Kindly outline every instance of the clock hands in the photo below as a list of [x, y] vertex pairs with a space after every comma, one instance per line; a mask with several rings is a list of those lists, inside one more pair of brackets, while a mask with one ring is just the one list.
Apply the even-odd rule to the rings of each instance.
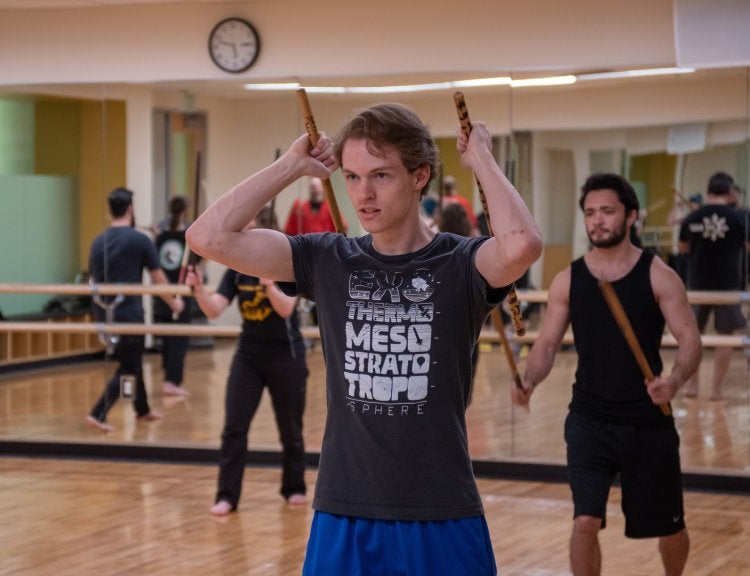
[[237, 56], [237, 47], [235, 43], [220, 39], [217, 42], [224, 45], [231, 46], [235, 59]]

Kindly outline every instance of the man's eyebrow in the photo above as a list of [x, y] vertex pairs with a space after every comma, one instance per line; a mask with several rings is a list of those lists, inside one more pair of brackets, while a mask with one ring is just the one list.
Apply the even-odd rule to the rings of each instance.
[[[393, 168], [388, 165], [380, 165], [382, 166], [377, 166], [370, 169], [365, 172], [369, 174], [386, 171], [387, 171]], [[354, 174], [358, 173], [353, 170], [342, 166], [340, 171]]]

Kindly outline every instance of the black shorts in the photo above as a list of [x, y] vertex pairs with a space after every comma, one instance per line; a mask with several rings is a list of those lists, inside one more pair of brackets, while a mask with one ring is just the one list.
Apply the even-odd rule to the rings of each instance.
[[713, 311], [714, 315], [714, 325], [715, 331], [719, 334], [730, 334], [737, 330], [746, 326], [747, 321], [739, 304], [724, 305], [704, 304], [696, 304], [691, 306], [695, 315], [700, 332], [703, 333], [708, 321], [709, 314]]
[[622, 510], [626, 519], [625, 535], [630, 538], [649, 538], [674, 534], [685, 528], [679, 448], [680, 439], [673, 426], [649, 427], [613, 423], [572, 412], [566, 417], [565, 430], [569, 481], [574, 503], [574, 517], [584, 515], [602, 519], [602, 528], [606, 527], [606, 507], [610, 489], [619, 472], [622, 496]]

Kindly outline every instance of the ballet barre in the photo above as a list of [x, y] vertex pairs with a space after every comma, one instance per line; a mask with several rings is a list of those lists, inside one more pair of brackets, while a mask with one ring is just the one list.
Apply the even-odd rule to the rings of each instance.
[[[66, 322], [34, 321], [7, 321], [0, 321], [0, 333], [14, 332], [125, 335], [152, 335], [236, 337], [240, 332], [240, 326], [146, 323]], [[0, 283], [0, 293], [41, 293], [75, 295], [101, 295], [105, 296], [126, 295], [174, 295], [191, 296], [190, 286], [169, 284], [148, 285], [130, 284], [56, 284]], [[740, 291], [725, 292], [711, 291], [687, 291], [688, 299], [691, 304], [714, 304], [723, 305], [742, 304], [750, 301], [750, 292]], [[750, 337], [740, 335], [716, 335], [708, 334], [701, 337], [703, 347], [723, 347], [744, 348], [750, 346]], [[519, 300], [531, 303], [546, 304], [548, 290], [517, 290]], [[500, 337], [495, 329], [489, 328], [481, 332], [479, 340], [483, 342], [500, 343]], [[519, 344], [533, 344], [539, 332], [529, 332], [523, 336], [513, 335], [510, 340]], [[310, 339], [320, 339], [319, 329], [313, 326], [301, 328], [303, 337]], [[662, 340], [663, 347], [676, 347], [677, 343], [673, 335], [665, 334]], [[572, 333], [567, 333], [563, 338], [563, 345], [574, 345]]]
[[153, 295], [192, 296], [192, 288], [186, 285], [164, 284], [147, 285], [137, 284], [41, 284], [19, 283], [0, 283], [0, 293], [50, 294], [63, 295], [91, 295], [112, 296], [121, 295], [125, 296], [142, 295]]
[[[240, 326], [203, 325], [172, 323], [155, 323], [149, 324], [133, 323], [72, 322], [18, 321], [1, 321], [0, 332], [59, 333], [82, 334], [135, 335], [237, 337], [240, 333]], [[750, 346], [749, 336], [715, 335], [703, 335], [701, 339], [704, 347], [725, 347], [742, 348]], [[481, 331], [479, 342], [500, 343], [500, 338], [496, 330], [488, 328]], [[538, 332], [530, 331], [523, 336], [511, 335], [511, 341], [521, 344], [533, 344], [538, 336]], [[319, 327], [311, 326], [300, 328], [303, 337], [309, 339], [320, 339]], [[671, 334], [665, 334], [661, 343], [663, 347], [677, 347], [677, 341]], [[562, 345], [574, 345], [573, 334], [569, 332], [564, 335]]]
[[[152, 285], [134, 284], [46, 284], [21, 283], [0, 283], [0, 293], [21, 293], [71, 295], [101, 295], [106, 296], [122, 294], [127, 296], [136, 295], [170, 295], [191, 296], [192, 292], [191, 288], [185, 285], [165, 284]], [[714, 304], [721, 305], [742, 304], [750, 301], [750, 292], [744, 291], [687, 291], [688, 299], [691, 304]], [[539, 289], [519, 289], [517, 292], [519, 300], [531, 303], [546, 303], [548, 295], [547, 290]]]
[[[750, 301], [750, 292], [744, 291], [687, 291], [689, 304], [708, 304], [723, 305], [742, 304]], [[548, 294], [547, 290], [525, 290], [519, 289], [517, 292], [519, 300], [531, 303], [546, 303]]]
[[[707, 348], [722, 347], [744, 348], [750, 346], [750, 337], [739, 335], [719, 335], [709, 334], [701, 336], [702, 345]], [[538, 332], [528, 332], [525, 336], [512, 338], [516, 342], [530, 345], [534, 343], [538, 336]], [[670, 334], [665, 334], [662, 339], [661, 344], [662, 347], [677, 347], [677, 340]], [[563, 337], [562, 342], [563, 345], [574, 345], [574, 340], [571, 332], [567, 332]], [[485, 334], [483, 331], [483, 339], [490, 341], [499, 341], [496, 335], [493, 338], [494, 330], [491, 334], [489, 331]]]
[[[23, 332], [40, 333], [44, 332], [70, 334], [144, 335], [165, 336], [201, 336], [224, 337], [238, 337], [241, 331], [239, 326], [207, 325], [184, 324], [178, 323], [154, 323], [150, 324], [136, 323], [69, 322], [46, 322], [42, 321], [28, 322], [2, 321], [0, 325], [0, 332]], [[300, 328], [304, 338], [319, 338], [319, 330], [315, 327]]]

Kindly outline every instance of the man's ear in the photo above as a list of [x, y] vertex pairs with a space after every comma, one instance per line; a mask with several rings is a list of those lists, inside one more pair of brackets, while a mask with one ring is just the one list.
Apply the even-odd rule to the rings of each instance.
[[412, 175], [414, 179], [414, 188], [421, 191], [425, 186], [429, 180], [431, 172], [429, 164], [424, 164], [413, 171]]
[[630, 210], [626, 217], [626, 223], [629, 227], [633, 225], [636, 221], [637, 220], [639, 215], [639, 211], [634, 209]]

